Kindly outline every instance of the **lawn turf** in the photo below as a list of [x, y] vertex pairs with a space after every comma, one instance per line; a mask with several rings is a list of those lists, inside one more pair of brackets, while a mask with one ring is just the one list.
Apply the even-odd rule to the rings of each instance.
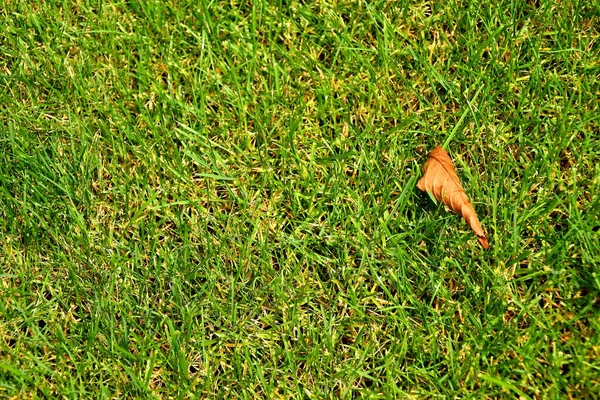
[[[87, 1], [57, 2], [0, 0], [0, 389], [0, 397], [129, 398], [449, 398], [576, 398], [600, 396], [600, 123], [600, 3], [596, 1], [367, 2], [169, 1]], [[491, 250], [484, 252], [465, 222], [415, 189], [427, 151], [442, 144], [449, 153], [490, 239]]]

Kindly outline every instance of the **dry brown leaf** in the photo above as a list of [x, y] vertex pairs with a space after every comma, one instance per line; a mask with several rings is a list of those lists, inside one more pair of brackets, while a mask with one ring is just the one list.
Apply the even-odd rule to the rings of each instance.
[[459, 180], [452, 162], [449, 156], [442, 148], [438, 146], [428, 154], [428, 159], [423, 167], [424, 172], [423, 176], [416, 185], [420, 190], [429, 192], [439, 201], [443, 201], [445, 205], [453, 211], [461, 215], [468, 223], [477, 236], [480, 243], [487, 250], [489, 245], [474, 209]]

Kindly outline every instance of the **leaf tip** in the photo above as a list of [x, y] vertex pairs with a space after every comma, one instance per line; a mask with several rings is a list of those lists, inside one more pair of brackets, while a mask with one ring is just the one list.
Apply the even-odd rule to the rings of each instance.
[[484, 236], [478, 236], [478, 240], [480, 243], [486, 250], [489, 249], [489, 244], [487, 238]]

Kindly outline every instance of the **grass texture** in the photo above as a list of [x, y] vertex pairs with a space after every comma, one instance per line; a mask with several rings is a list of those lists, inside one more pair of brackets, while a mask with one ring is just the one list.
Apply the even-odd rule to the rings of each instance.
[[[600, 396], [600, 113], [600, 4], [596, 1], [235, 1], [20, 1], [0, 0], [0, 395], [4, 398], [583, 398]], [[438, 144], [448, 150], [490, 240], [491, 250], [484, 252], [465, 222], [415, 189], [427, 152]]]

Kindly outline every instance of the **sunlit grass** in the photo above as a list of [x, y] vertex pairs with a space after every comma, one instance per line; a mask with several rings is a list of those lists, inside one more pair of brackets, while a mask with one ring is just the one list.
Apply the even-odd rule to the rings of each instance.
[[[0, 0], [0, 247], [0, 397], [59, 397], [375, 398], [484, 397], [578, 398], [598, 396], [600, 256], [599, 77], [599, 7], [596, 3], [503, 1], [466, 4], [454, 2], [323, 2], [304, 3], [151, 1], [145, 2], [14, 2]], [[464, 220], [432, 202], [415, 188], [427, 151], [440, 144], [448, 150], [490, 240], [491, 250], [483, 251]]]

